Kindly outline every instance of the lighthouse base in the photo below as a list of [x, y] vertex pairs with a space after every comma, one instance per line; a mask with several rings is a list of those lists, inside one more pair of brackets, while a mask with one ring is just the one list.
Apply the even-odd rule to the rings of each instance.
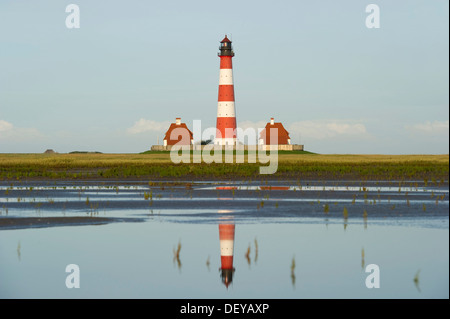
[[236, 146], [237, 142], [237, 139], [235, 138], [216, 138], [214, 141], [214, 145], [227, 146]]
[[[238, 143], [234, 145], [224, 146], [220, 144], [214, 144], [222, 147], [220, 148], [223, 150], [235, 150], [252, 151], [256, 151], [260, 150], [265, 151], [275, 150], [282, 151], [304, 151], [304, 145], [291, 144], [289, 145], [245, 145]], [[172, 145], [165, 146], [161, 145], [151, 145], [151, 151], [171, 151]], [[210, 146], [204, 145], [190, 145], [189, 148], [190, 151], [202, 151], [206, 147], [210, 148]]]

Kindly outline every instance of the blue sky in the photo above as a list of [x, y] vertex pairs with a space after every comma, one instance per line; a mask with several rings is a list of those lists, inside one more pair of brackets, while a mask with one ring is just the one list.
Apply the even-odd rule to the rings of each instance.
[[[76, 150], [99, 151], [107, 153], [137, 153], [148, 149], [162, 139], [170, 122], [179, 116], [191, 129], [194, 120], [202, 120], [202, 128], [215, 126], [219, 72], [218, 44], [226, 33], [232, 38], [236, 55], [233, 61], [237, 122], [240, 127], [261, 127], [273, 117], [288, 129], [293, 143], [304, 144], [306, 150], [321, 153], [388, 154], [449, 154], [449, 41], [449, 6], [447, 0], [360, 1], [226, 1], [131, 1], [43, 0], [38, 1], [0, 0], [0, 152], [40, 153], [49, 148], [62, 153]], [[380, 29], [367, 29], [365, 8], [370, 2], [380, 6]], [[71, 3], [79, 4], [81, 28], [66, 29], [66, 6]]]

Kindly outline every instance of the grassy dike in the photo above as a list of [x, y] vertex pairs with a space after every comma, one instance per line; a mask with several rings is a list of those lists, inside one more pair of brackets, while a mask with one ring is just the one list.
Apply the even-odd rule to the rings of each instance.
[[0, 154], [0, 180], [59, 179], [138, 179], [146, 180], [157, 179], [209, 180], [268, 179], [306, 179], [381, 180], [411, 180], [428, 182], [448, 182], [449, 170], [449, 155], [322, 155], [305, 152], [278, 152], [278, 168], [276, 173], [272, 175], [259, 175], [259, 168], [268, 164], [257, 163], [248, 163], [248, 153], [246, 153], [244, 163], [236, 164], [235, 160], [231, 163], [185, 163], [175, 164], [171, 161], [170, 152], [146, 152], [138, 154]]

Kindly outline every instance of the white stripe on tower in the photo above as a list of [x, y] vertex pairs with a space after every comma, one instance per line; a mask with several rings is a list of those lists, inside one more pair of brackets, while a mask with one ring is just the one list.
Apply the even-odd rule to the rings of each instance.
[[218, 102], [218, 111], [217, 116], [220, 117], [235, 117], [235, 113], [234, 102], [230, 101], [225, 101], [227, 102]]
[[219, 85], [233, 85], [233, 74], [232, 69], [220, 69]]

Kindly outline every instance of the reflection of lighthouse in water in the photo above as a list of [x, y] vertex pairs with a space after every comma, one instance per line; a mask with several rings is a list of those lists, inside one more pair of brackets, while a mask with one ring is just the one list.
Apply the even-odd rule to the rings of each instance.
[[[222, 281], [225, 285], [228, 289], [228, 287], [232, 281], [234, 272], [233, 263], [234, 238], [235, 236], [235, 225], [233, 219], [220, 218], [219, 225], [220, 250], [221, 252], [221, 269], [220, 267]], [[227, 211], [219, 211], [219, 213], [229, 212]]]

